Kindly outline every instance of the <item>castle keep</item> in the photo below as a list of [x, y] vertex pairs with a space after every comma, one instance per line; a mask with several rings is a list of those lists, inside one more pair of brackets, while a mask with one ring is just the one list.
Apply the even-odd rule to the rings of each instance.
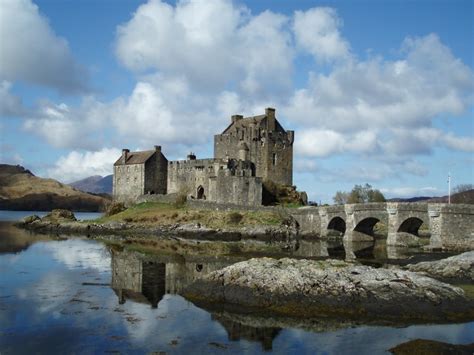
[[294, 132], [284, 130], [275, 116], [275, 108], [266, 108], [265, 114], [246, 118], [240, 115], [234, 115], [228, 127], [222, 133], [214, 136], [214, 159], [197, 159], [193, 153], [189, 154], [186, 160], [170, 161], [163, 155], [160, 146], [155, 146], [155, 150], [135, 152], [123, 148], [122, 155], [114, 164], [113, 194], [116, 201], [132, 202], [142, 195], [151, 194], [173, 194], [184, 193], [191, 198], [207, 200], [222, 203], [257, 206], [262, 203], [262, 181], [269, 180], [282, 185], [292, 185], [293, 148]]

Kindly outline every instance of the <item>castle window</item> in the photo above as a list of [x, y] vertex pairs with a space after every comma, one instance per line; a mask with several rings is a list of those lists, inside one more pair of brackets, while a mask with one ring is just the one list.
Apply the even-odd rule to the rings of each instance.
[[277, 162], [277, 154], [275, 153], [273, 153], [272, 158], [272, 162], [273, 166], [275, 166]]

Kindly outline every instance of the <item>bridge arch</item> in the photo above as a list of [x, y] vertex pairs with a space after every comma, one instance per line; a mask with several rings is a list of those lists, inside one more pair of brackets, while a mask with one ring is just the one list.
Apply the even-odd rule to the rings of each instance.
[[423, 220], [417, 217], [409, 217], [402, 222], [398, 228], [397, 232], [400, 233], [398, 232], [408, 233], [413, 235], [418, 236], [418, 233], [419, 229], [424, 222]]
[[357, 232], [373, 237], [374, 235], [374, 226], [381, 220], [375, 217], [367, 217], [358, 222], [354, 229], [355, 232]]
[[346, 223], [344, 219], [339, 216], [334, 216], [329, 222], [327, 228], [328, 230], [337, 231], [341, 233], [342, 235], [345, 233], [346, 229]]

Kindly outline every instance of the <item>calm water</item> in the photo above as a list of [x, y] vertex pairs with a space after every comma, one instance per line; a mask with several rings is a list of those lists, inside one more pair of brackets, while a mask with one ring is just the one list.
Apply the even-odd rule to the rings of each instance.
[[223, 257], [170, 255], [144, 258], [133, 253], [109, 250], [101, 243], [85, 239], [52, 240], [45, 236], [33, 235], [0, 222], [0, 353], [48, 353], [99, 353], [117, 351], [128, 353], [166, 352], [171, 353], [260, 353], [264, 352], [306, 354], [379, 354], [396, 345], [412, 339], [421, 338], [459, 344], [474, 343], [474, 322], [448, 325], [420, 325], [404, 327], [372, 326], [361, 325], [351, 326], [325, 320], [308, 325], [288, 320], [264, 318], [250, 314], [243, 315], [224, 312], [211, 313], [196, 306], [179, 295], [184, 286], [200, 275], [238, 261], [231, 257]]
[[[27, 216], [33, 215], [37, 215], [41, 218], [50, 212], [38, 211], [18, 211], [0, 210], [0, 221], [18, 221], [22, 219]], [[74, 212], [74, 214], [78, 220], [90, 220], [98, 218], [102, 216], [102, 213], [96, 212]]]

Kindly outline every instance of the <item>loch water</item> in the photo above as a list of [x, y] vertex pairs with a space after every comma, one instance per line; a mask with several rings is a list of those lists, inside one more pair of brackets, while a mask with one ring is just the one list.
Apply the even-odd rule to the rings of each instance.
[[[10, 223], [0, 222], [0, 354], [19, 354], [42, 353], [47, 354], [116, 352], [125, 353], [178, 353], [201, 354], [223, 353], [336, 354], [382, 354], [398, 344], [414, 339], [430, 339], [453, 344], [474, 343], [474, 322], [454, 324], [418, 324], [392, 325], [355, 324], [340, 320], [323, 319], [315, 320], [293, 320], [225, 310], [213, 311], [200, 308], [180, 295], [181, 290], [198, 276], [241, 260], [246, 256], [225, 256], [205, 255], [195, 256], [171, 255], [139, 258], [137, 254], [112, 249], [101, 243], [84, 237], [65, 238], [35, 234], [13, 227]], [[314, 247], [312, 253], [317, 254], [318, 247]]]

